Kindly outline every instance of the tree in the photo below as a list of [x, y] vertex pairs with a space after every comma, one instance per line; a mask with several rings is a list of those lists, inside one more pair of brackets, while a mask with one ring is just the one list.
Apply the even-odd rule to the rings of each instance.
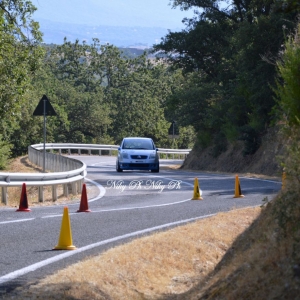
[[115, 137], [116, 141], [120, 142], [124, 136], [145, 136], [153, 138], [156, 144], [164, 143], [167, 139], [167, 121], [165, 120], [163, 103], [170, 90], [168, 83], [169, 76], [165, 67], [161, 65], [156, 65], [149, 61], [145, 55], [134, 59], [123, 61], [120, 66], [115, 71], [110, 78], [110, 84], [106, 87], [105, 91], [107, 99], [112, 106], [115, 113], [112, 117], [114, 120], [111, 130], [111, 135]]
[[[60, 65], [59, 63], [56, 70], [52, 59], [48, 57], [45, 62], [44, 68], [38, 73], [33, 82], [35, 89], [41, 95], [45, 94], [49, 97], [58, 117], [49, 118], [48, 123], [48, 140], [59, 142], [66, 142], [89, 143], [101, 141], [101, 138], [107, 134], [107, 128], [111, 122], [109, 115], [110, 107], [104, 102], [103, 91], [101, 88], [93, 88], [93, 91], [88, 91], [81, 85], [77, 85], [77, 79], [72, 80], [68, 77], [61, 77], [58, 71]], [[82, 82], [86, 79], [82, 76]], [[37, 106], [38, 97], [36, 103]]]
[[40, 67], [41, 59], [44, 54], [40, 44], [42, 40], [42, 35], [39, 29], [38, 23], [34, 22], [31, 17], [35, 9], [30, 1], [14, 0], [2, 0], [0, 3], [0, 133], [2, 134], [3, 140], [9, 143], [13, 135], [14, 131], [18, 129], [19, 123], [22, 117], [22, 109], [28, 105], [31, 86], [31, 79]]
[[277, 81], [276, 94], [278, 102], [278, 106], [277, 109], [279, 110], [278, 114], [282, 121], [291, 127], [296, 126], [300, 126], [300, 57], [300, 25], [298, 25], [298, 29], [294, 36], [289, 37], [285, 44], [285, 49], [280, 60], [278, 61], [277, 65], [279, 77]]
[[[245, 154], [253, 154], [260, 145], [260, 137], [270, 123], [270, 113], [274, 105], [273, 92], [271, 88], [274, 84], [275, 66], [266, 61], [276, 56], [284, 39], [283, 25], [288, 30], [292, 30], [295, 25], [294, 21], [298, 11], [293, 1], [257, 0], [236, 0], [231, 2], [212, 0], [173, 0], [173, 6], [178, 6], [184, 10], [192, 8], [198, 9], [194, 18], [185, 21], [186, 29], [179, 32], [170, 32], [163, 38], [161, 43], [154, 46], [154, 51], [160, 51], [167, 56], [167, 62], [178, 68], [182, 68], [185, 73], [193, 73], [196, 80], [190, 81], [190, 75], [186, 75], [186, 82], [181, 89], [176, 89], [175, 93], [169, 99], [169, 106], [177, 107], [178, 115], [185, 115], [185, 122], [194, 126], [197, 131], [213, 133], [212, 140], [219, 141], [223, 135], [227, 140], [240, 138], [245, 141]], [[202, 117], [199, 116], [199, 110], [193, 109], [198, 106], [203, 108]], [[285, 4], [289, 4], [289, 10], [285, 9]], [[183, 90], [188, 87], [188, 91]]]

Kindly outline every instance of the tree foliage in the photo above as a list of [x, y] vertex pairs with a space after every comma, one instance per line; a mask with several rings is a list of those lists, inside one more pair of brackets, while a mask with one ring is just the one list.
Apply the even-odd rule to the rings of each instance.
[[[197, 140], [202, 147], [213, 145], [213, 155], [217, 156], [227, 147], [227, 143], [240, 139], [245, 142], [244, 154], [253, 154], [260, 145], [261, 136], [269, 125], [272, 117], [270, 113], [275, 103], [274, 96], [276, 66], [274, 62], [287, 34], [295, 28], [296, 15], [299, 11], [299, 1], [287, 0], [237, 0], [231, 1], [209, 0], [173, 0], [171, 4], [184, 10], [195, 9], [195, 18], [185, 20], [186, 28], [179, 32], [169, 32], [154, 49], [167, 57], [156, 61], [150, 60], [146, 53], [138, 57], [129, 57], [113, 45], [103, 44], [96, 38], [90, 45], [77, 41], [71, 42], [66, 39], [61, 45], [41, 46], [42, 36], [38, 24], [31, 19], [35, 8], [30, 1], [18, 0], [2, 0], [0, 4], [0, 130], [3, 142], [11, 146], [13, 156], [25, 153], [29, 144], [41, 142], [43, 138], [42, 117], [33, 117], [32, 113], [43, 94], [47, 95], [57, 113], [56, 117], [47, 117], [47, 142], [119, 143], [124, 136], [148, 136], [154, 139], [158, 147], [191, 147], [197, 134]], [[298, 106], [291, 91], [278, 88], [277, 95], [286, 99], [280, 106], [290, 121], [298, 120]], [[174, 119], [180, 129], [180, 138], [174, 141], [168, 138], [168, 129]], [[286, 71], [280, 66], [283, 80], [290, 85], [288, 78], [298, 76], [290, 70]]]
[[278, 100], [278, 107], [280, 115], [281, 120], [288, 124], [290, 127], [296, 126], [300, 126], [300, 25], [298, 25], [298, 29], [295, 34], [289, 37], [285, 44], [285, 49], [280, 60], [277, 62], [279, 77], [277, 83], [276, 95]]
[[28, 106], [31, 86], [31, 80], [35, 73], [40, 68], [41, 59], [44, 55], [43, 50], [40, 46], [41, 38], [41, 33], [39, 30], [39, 25], [30, 18], [35, 9], [30, 1], [12, 0], [2, 0], [0, 3], [0, 132], [5, 143], [9, 145], [15, 130], [18, 130], [23, 115]]
[[168, 144], [167, 135], [168, 123], [165, 118], [164, 102], [171, 89], [171, 77], [167, 67], [161, 64], [156, 64], [148, 60], [145, 54], [139, 57], [130, 59], [123, 56], [119, 49], [111, 45], [101, 45], [96, 38], [91, 46], [77, 41], [73, 44], [65, 39], [64, 43], [48, 49], [43, 68], [33, 82], [36, 89], [50, 97], [53, 102], [53, 106], [57, 108], [60, 122], [51, 119], [49, 138], [61, 141], [98, 143], [108, 141], [118, 144], [124, 136], [150, 136], [159, 144]]
[[[184, 115], [185, 125], [192, 125], [202, 137], [203, 145], [220, 141], [225, 145], [229, 141], [237, 139], [245, 140], [244, 155], [254, 153], [260, 145], [260, 138], [271, 121], [271, 110], [275, 103], [272, 87], [275, 83], [276, 65], [270, 63], [277, 55], [284, 40], [285, 31], [289, 32], [295, 27], [296, 16], [299, 11], [299, 6], [295, 1], [251, 0], [220, 1], [216, 0], [172, 0], [174, 7], [178, 6], [184, 10], [195, 8], [195, 18], [185, 20], [186, 28], [180, 32], [169, 32], [162, 40], [160, 44], [155, 45], [154, 50], [167, 55], [167, 61], [176, 68], [183, 68], [184, 76], [182, 87], [177, 89], [168, 100], [168, 110], [174, 111], [179, 115]], [[211, 136], [210, 141], [204, 136]]]

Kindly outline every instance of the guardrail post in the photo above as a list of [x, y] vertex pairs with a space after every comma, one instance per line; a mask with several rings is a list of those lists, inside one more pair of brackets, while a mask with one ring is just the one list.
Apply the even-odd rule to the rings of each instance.
[[110, 157], [112, 154], [112, 148], [110, 146], [109, 155]]
[[72, 150], [68, 149], [68, 155], [71, 155], [71, 151]]
[[76, 182], [72, 182], [71, 187], [73, 196], [74, 195], [78, 194], [77, 193], [77, 187]]
[[57, 185], [53, 185], [52, 188], [52, 199], [53, 201], [57, 201]]
[[38, 199], [39, 197], [38, 201], [40, 202], [44, 202], [44, 199], [43, 186], [39, 186], [38, 189]]
[[101, 149], [99, 149], [99, 156], [101, 156]]
[[81, 155], [81, 149], [78, 149], [78, 155]]
[[69, 193], [68, 192], [68, 184], [64, 184], [63, 186], [64, 194], [65, 197], [68, 197]]
[[2, 188], [2, 204], [3, 202], [6, 206], [8, 204], [7, 201], [7, 188], [8, 187], [4, 186]]
[[77, 191], [80, 195], [82, 192], [82, 190], [83, 180], [79, 180], [77, 183]]
[[91, 150], [89, 148], [88, 153], [88, 155], [91, 155]]
[[63, 154], [62, 153], [60, 148], [59, 151], [59, 155]]

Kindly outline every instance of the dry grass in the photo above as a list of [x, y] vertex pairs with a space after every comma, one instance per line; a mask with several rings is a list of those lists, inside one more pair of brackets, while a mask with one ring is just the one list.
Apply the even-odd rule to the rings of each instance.
[[[53, 202], [52, 193], [52, 186], [44, 186], [44, 202], [42, 203], [38, 201], [38, 187], [31, 187], [27, 186], [27, 197], [29, 206], [44, 205], [42, 206], [57, 204], [64, 204], [76, 200], [80, 199], [80, 195], [74, 195], [70, 194], [66, 198], [63, 193], [63, 186], [59, 185], [57, 189], [57, 193], [58, 197], [57, 201]], [[33, 164], [29, 161], [28, 156], [24, 156], [12, 160], [8, 167], [1, 172], [18, 173], [33, 173], [35, 172], [42, 173], [42, 168], [38, 166]], [[18, 207], [20, 203], [20, 199], [22, 187], [11, 187], [7, 189], [8, 199], [8, 207]], [[0, 207], [5, 205], [0, 200]], [[0, 193], [1, 195], [1, 188]]]
[[7, 295], [3, 295], [1, 299], [139, 299], [190, 299], [255, 299], [300, 299], [300, 210], [299, 191], [287, 190], [281, 192], [277, 198], [263, 208], [251, 208], [236, 210], [224, 213], [164, 232], [154, 234], [117, 247], [73, 265], [46, 278], [34, 285], [20, 288]]
[[245, 232], [239, 236], [224, 256], [221, 261], [207, 277], [199, 281], [193, 289], [172, 299], [254, 299], [300, 299], [300, 232], [299, 219], [300, 215], [299, 196], [299, 192], [294, 192], [290, 191], [282, 191], [273, 202], [270, 203], [263, 209], [261, 214]]
[[158, 299], [167, 295], [174, 295], [182, 293], [190, 289], [211, 272], [232, 244], [238, 235], [244, 231], [260, 213], [261, 208], [247, 208], [224, 213], [164, 232], [154, 234], [111, 249], [106, 252], [73, 265], [43, 280], [36, 285], [32, 285], [28, 289], [19, 291], [18, 295], [19, 299]]

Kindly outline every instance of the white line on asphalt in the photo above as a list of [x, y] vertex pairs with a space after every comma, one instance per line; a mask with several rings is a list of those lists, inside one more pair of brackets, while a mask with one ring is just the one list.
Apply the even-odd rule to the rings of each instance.
[[267, 182], [281, 184], [283, 183], [281, 181], [271, 180], [256, 178], [246, 177], [242, 177], [242, 176], [239, 178], [254, 180]]
[[191, 197], [190, 199], [187, 199], [176, 202], [161, 204], [154, 205], [148, 206], [135, 207], [121, 208], [112, 209], [102, 210], [94, 211], [94, 210], [91, 212], [103, 212], [118, 211], [129, 210], [138, 209], [142, 209], [156, 207], [160, 207], [173, 205], [183, 203], [189, 201], [191, 201]]
[[79, 253], [104, 245], [124, 239], [140, 235], [165, 228], [182, 224], [213, 216], [217, 214], [210, 214], [204, 216], [193, 218], [188, 219], [166, 224], [142, 230], [137, 231], [120, 236], [109, 239], [95, 243], [73, 250], [63, 253], [47, 259], [15, 271], [7, 274], [1, 277], [0, 278], [0, 284], [13, 280], [21, 276], [34, 271], [43, 267]]
[[[160, 204], [147, 206], [134, 207], [120, 208], [101, 210], [93, 210], [90, 212], [95, 213], [110, 212], [117, 211], [132, 210], [139, 209], [143, 209], [156, 207], [160, 207], [174, 205], [182, 203], [189, 201], [191, 201], [191, 198], [171, 203]], [[60, 214], [56, 215], [50, 215], [42, 217], [43, 218], [49, 218], [58, 217], [62, 217], [63, 214]], [[77, 213], [69, 213], [69, 215], [80, 215]]]
[[105, 195], [106, 191], [106, 189], [100, 184], [95, 181], [92, 180], [88, 178], [85, 178], [85, 180], [86, 180], [97, 186], [99, 189], [99, 194], [95, 197], [89, 200], [88, 201], [88, 202], [92, 202], [97, 200], [101, 198]]
[[6, 221], [0, 222], [0, 224], [6, 224], [11, 223], [22, 222], [34, 220], [36, 218], [30, 218], [28, 219], [21, 219], [9, 221]]
[[[100, 199], [105, 195], [106, 191], [106, 189], [100, 184], [95, 181], [92, 180], [86, 177], [85, 176], [85, 180], [90, 182], [96, 186], [99, 190], [99, 194], [93, 198], [88, 200], [89, 203]], [[78, 205], [78, 201], [77, 203], [71, 203], [67, 204], [68, 207], [69, 206]], [[65, 206], [67, 205], [66, 204], [62, 204], [59, 206]]]

